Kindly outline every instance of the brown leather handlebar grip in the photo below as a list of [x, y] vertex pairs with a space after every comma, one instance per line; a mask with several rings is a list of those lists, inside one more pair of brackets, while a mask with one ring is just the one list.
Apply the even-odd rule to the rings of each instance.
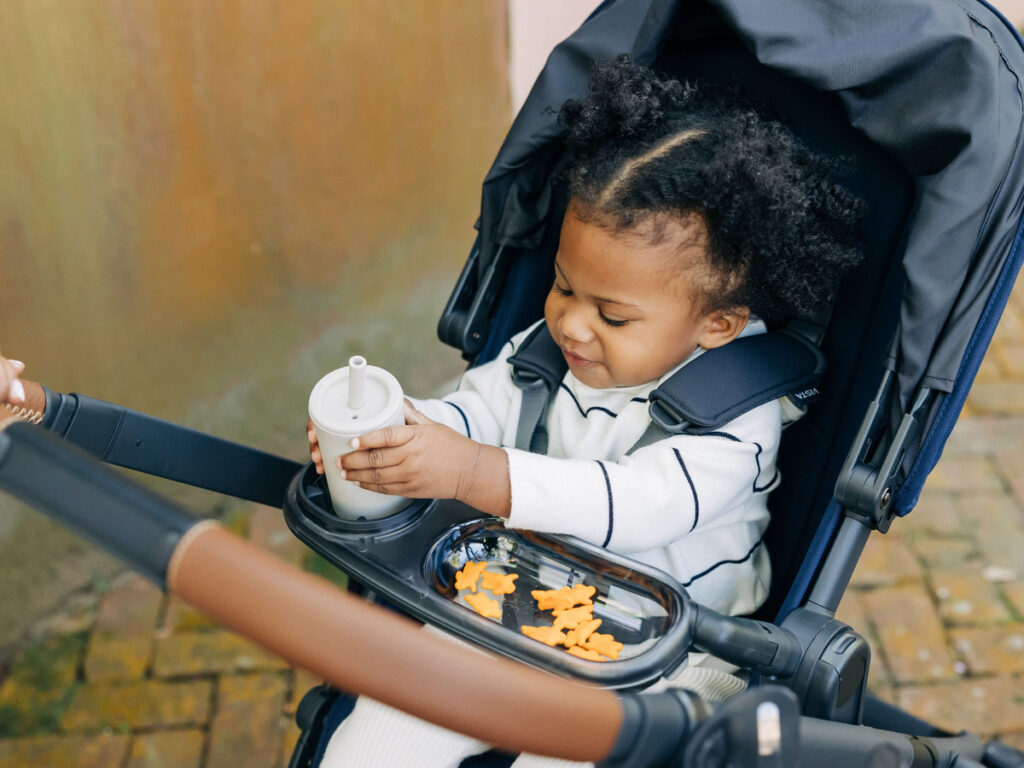
[[612, 749], [624, 718], [618, 695], [610, 691], [573, 682], [490, 654], [477, 653], [424, 632], [414, 622], [366, 602], [251, 545], [209, 520], [186, 531], [168, 565], [167, 588], [230, 628], [345, 691], [364, 694], [440, 726], [470, 735], [503, 750], [533, 753], [581, 761], [601, 761]]

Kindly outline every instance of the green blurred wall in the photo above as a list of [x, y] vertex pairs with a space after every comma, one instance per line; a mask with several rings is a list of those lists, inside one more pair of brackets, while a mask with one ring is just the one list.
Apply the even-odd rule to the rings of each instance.
[[[305, 398], [318, 377], [357, 352], [394, 371], [411, 392], [424, 393], [455, 374], [459, 355], [436, 342], [435, 321], [471, 243], [481, 180], [509, 125], [505, 10], [504, 0], [475, 0], [387, 3], [370, 0], [159, 0], [9, 0], [0, 5], [0, 283], [0, 350], [29, 363], [28, 375], [60, 390], [82, 392], [298, 458], [302, 456]], [[8, 500], [0, 500], [0, 602], [34, 613], [72, 583], [81, 582], [103, 558]], [[205, 514], [223, 502], [166, 488]], [[0, 649], [12, 633], [0, 614]]]

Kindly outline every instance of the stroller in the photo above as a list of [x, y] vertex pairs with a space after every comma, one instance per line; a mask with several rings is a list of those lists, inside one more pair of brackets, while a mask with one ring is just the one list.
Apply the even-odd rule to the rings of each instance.
[[[689, 397], [658, 401], [667, 430], [693, 424], [711, 427], [738, 409], [787, 395], [808, 410], [784, 435], [778, 462], [785, 481], [773, 494], [766, 541], [775, 574], [768, 600], [753, 617], [726, 617], [693, 603], [678, 585], [572, 538], [505, 534], [472, 510], [452, 502], [419, 501], [385, 521], [343, 522], [333, 517], [311, 468], [82, 396], [48, 392], [43, 426], [108, 462], [283, 508], [296, 535], [390, 605], [548, 674], [500, 659], [460, 657], [454, 646], [417, 637], [428, 665], [403, 653], [403, 619], [303, 578], [113, 473], [43, 430], [18, 423], [0, 434], [0, 487], [51, 514], [222, 621], [349, 691], [366, 693], [509, 750], [525, 750], [615, 765], [1023, 766], [1024, 754], [969, 734], [948, 734], [870, 695], [865, 688], [871, 651], [863, 638], [834, 615], [869, 534], [911, 511], [961, 409], [1019, 269], [1024, 180], [1022, 152], [1024, 44], [1006, 20], [981, 0], [861, 0], [855, 3], [608, 0], [552, 54], [485, 179], [478, 237], [439, 324], [439, 335], [475, 365], [493, 359], [509, 337], [541, 316], [565, 198], [549, 181], [561, 155], [553, 108], [585, 91], [589, 63], [624, 53], [682, 79], [743, 84], [761, 94], [806, 143], [829, 154], [857, 158], [846, 184], [869, 203], [863, 230], [866, 262], [843, 284], [828, 319], [774, 330], [741, 354], [705, 355], [709, 383], [720, 365], [759, 386], [735, 391], [698, 385]], [[596, 665], [558, 654], [465, 610], [451, 599], [452, 573], [462, 562], [502, 548], [533, 574], [556, 573], [618, 587], [634, 597], [637, 651], [620, 662]], [[714, 709], [685, 692], [638, 693], [692, 649], [705, 650], [751, 671], [754, 685]], [[291, 765], [318, 765], [324, 742], [351, 702], [323, 685], [307, 694], [297, 716], [304, 730]], [[432, 686], [474, 696], [482, 679], [510, 713], [506, 723], [485, 727], [430, 700]], [[399, 664], [405, 691], [388, 691], [373, 673]], [[327, 638], [346, 637], [347, 661], [324, 653]], [[581, 678], [600, 687], [583, 689], [565, 678]]]

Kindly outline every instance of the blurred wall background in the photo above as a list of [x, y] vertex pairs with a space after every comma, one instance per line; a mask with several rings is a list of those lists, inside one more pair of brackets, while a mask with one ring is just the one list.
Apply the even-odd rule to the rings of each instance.
[[[504, 0], [462, 0], [393, 4], [362, 0], [225, 1], [19, 0], [0, 4], [0, 288], [0, 350], [29, 364], [28, 376], [61, 391], [79, 391], [295, 458], [304, 457], [305, 398], [318, 377], [358, 353], [393, 371], [411, 392], [427, 394], [460, 371], [459, 355], [436, 341], [435, 324], [472, 240], [479, 186], [510, 121], [507, 8]], [[33, 512], [0, 495], [0, 650], [65, 594], [115, 567], [113, 562]], [[206, 493], [160, 484], [200, 514], [216, 514], [231, 503]]]

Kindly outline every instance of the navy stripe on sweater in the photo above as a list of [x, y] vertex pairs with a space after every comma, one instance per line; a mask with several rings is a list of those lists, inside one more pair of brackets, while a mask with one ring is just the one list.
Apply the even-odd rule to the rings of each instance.
[[[762, 469], [760, 462], [760, 456], [763, 451], [763, 447], [757, 442], [751, 443], [758, 449], [755, 455], [756, 473], [752, 486], [753, 492], [758, 493], [763, 492], [773, 487], [779, 478], [778, 470], [776, 469], [772, 478], [767, 484], [759, 487], [756, 480], [761, 476]], [[701, 435], [704, 436], [714, 436], [726, 438], [735, 442], [745, 442], [732, 434], [721, 432], [708, 432]]]
[[694, 576], [681, 585], [685, 588], [690, 586], [697, 580], [702, 577], [707, 575], [721, 566], [729, 564], [739, 564], [745, 562], [751, 558], [753, 554], [763, 543], [764, 534], [745, 555], [737, 559], [728, 559], [720, 561], [707, 568]]
[[608, 525], [606, 537], [604, 541], [601, 545], [602, 548], [607, 547], [613, 534], [614, 520], [614, 504], [609, 475], [602, 461], [597, 461], [605, 480], [608, 502]]
[[673, 448], [675, 455], [688, 482], [693, 496], [694, 508], [694, 519], [690, 531], [691, 533], [697, 525], [699, 517], [699, 500], [695, 486], [691, 476], [686, 467], [683, 459], [678, 449]]
[[459, 414], [461, 416], [464, 423], [467, 437], [472, 439], [472, 436], [468, 419], [464, 411], [456, 404], [446, 400], [441, 401], [444, 402], [453, 407]]
[[[618, 415], [610, 410], [601, 406], [593, 406], [585, 410], [575, 395], [564, 382], [560, 382], [560, 389], [565, 391], [570, 397], [583, 417], [587, 418], [589, 414], [596, 411], [606, 414], [616, 419]], [[645, 403], [648, 402], [648, 398], [634, 397], [629, 402]]]

